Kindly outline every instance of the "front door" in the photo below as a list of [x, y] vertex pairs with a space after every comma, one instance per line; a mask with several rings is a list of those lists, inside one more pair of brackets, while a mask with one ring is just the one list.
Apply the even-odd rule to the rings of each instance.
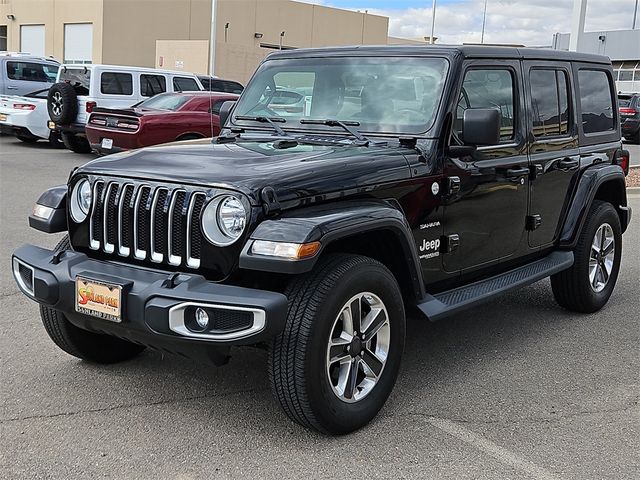
[[463, 113], [468, 108], [495, 108], [501, 110], [501, 142], [494, 146], [480, 147], [471, 155], [457, 158], [453, 157], [446, 158], [444, 172], [445, 189], [449, 189], [443, 216], [445, 241], [453, 251], [442, 256], [444, 269], [449, 272], [470, 270], [512, 257], [526, 246], [525, 224], [527, 212], [529, 177], [529, 169], [524, 128], [524, 101], [519, 60], [494, 62], [477, 60], [466, 65], [453, 127], [452, 143], [461, 143]]
[[578, 133], [575, 118], [575, 109], [571, 78], [571, 69], [569, 63], [524, 61], [527, 89], [528, 124], [527, 129], [532, 140], [530, 151], [530, 161], [532, 173], [529, 214], [531, 224], [528, 239], [529, 246], [533, 248], [542, 248], [553, 244], [559, 233], [561, 216], [567, 205], [570, 198], [572, 178], [578, 173], [580, 164], [580, 154], [578, 148]]

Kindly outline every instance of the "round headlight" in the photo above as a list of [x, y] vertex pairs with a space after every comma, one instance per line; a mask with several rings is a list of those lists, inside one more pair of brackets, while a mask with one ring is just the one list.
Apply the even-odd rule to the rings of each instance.
[[247, 212], [241, 200], [234, 196], [228, 195], [224, 195], [216, 197], [210, 201], [204, 209], [202, 215], [202, 230], [207, 239], [213, 244], [217, 246], [227, 246], [235, 242], [242, 234], [246, 226], [247, 218]]
[[83, 222], [86, 218], [92, 205], [92, 193], [91, 186], [88, 180], [84, 179], [77, 182], [72, 191], [70, 202], [70, 211], [72, 219], [78, 223]]
[[236, 197], [227, 197], [221, 201], [218, 210], [218, 222], [221, 230], [228, 238], [238, 238], [242, 233], [245, 227], [246, 221], [246, 212], [241, 202]]

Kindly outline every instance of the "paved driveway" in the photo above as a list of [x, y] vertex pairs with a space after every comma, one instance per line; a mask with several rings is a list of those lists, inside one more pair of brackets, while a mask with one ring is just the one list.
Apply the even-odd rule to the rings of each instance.
[[17, 292], [8, 270], [10, 251], [24, 241], [53, 246], [58, 239], [29, 229], [26, 218], [34, 200], [48, 185], [64, 183], [71, 168], [89, 158], [42, 146], [26, 146], [6, 137], [0, 139], [0, 478], [32, 478], [144, 478], [254, 478], [281, 479], [285, 478], [564, 479], [638, 479], [640, 464], [639, 366], [640, 196], [630, 199], [637, 215], [624, 242], [624, 260], [618, 285], [608, 306], [596, 315], [573, 315], [555, 305], [546, 280], [440, 324], [410, 320], [404, 366], [393, 394], [378, 418], [360, 432], [341, 438], [328, 438], [302, 429], [283, 416], [270, 396], [264, 352], [251, 349], [238, 350], [227, 367], [217, 368], [149, 352], [120, 365], [99, 367], [84, 363], [59, 351], [47, 337], [38, 317], [38, 307]]

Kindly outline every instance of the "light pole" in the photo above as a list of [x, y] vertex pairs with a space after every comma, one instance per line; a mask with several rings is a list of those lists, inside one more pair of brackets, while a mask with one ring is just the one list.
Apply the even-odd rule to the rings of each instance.
[[434, 44], [435, 43], [434, 38], [435, 22], [436, 10], [436, 0], [432, 0], [432, 20], [431, 29], [430, 44]]
[[638, 0], [635, 1], [635, 6], [633, 18], [632, 29], [636, 30], [636, 24], [638, 9]]
[[484, 43], [484, 39], [485, 29], [486, 20], [487, 6], [488, 0], [485, 0], [484, 3], [483, 20], [482, 24], [481, 43], [482, 44]]
[[216, 46], [216, 24], [217, 4], [217, 0], [211, 0], [211, 25], [210, 30], [209, 63], [209, 75], [214, 77], [215, 73]]

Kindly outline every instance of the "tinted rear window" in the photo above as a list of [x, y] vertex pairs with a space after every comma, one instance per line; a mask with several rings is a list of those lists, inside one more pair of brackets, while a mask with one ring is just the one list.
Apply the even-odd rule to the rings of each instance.
[[62, 68], [59, 78], [59, 82], [65, 82], [70, 84], [75, 88], [76, 94], [85, 96], [89, 94], [91, 71], [83, 68], [76, 69], [68, 68]]
[[14, 80], [50, 83], [54, 83], [59, 67], [56, 65], [52, 65], [32, 62], [8, 61], [6, 64], [7, 74], [8, 78]]
[[133, 79], [132, 74], [116, 72], [105, 72], [101, 74], [101, 93], [113, 95], [133, 95]]
[[162, 110], [175, 111], [177, 110], [188, 101], [191, 97], [186, 95], [174, 94], [161, 94], [141, 102], [137, 107], [141, 108], [158, 109]]
[[166, 79], [163, 75], [142, 74], [140, 77], [140, 85], [141, 95], [144, 96], [150, 97], [161, 93], [166, 92]]
[[615, 126], [614, 119], [614, 105], [608, 76], [606, 72], [602, 70], [591, 70], [583, 69], [579, 71], [578, 78], [580, 90], [580, 100], [582, 115], [583, 130], [586, 134], [613, 130]]
[[173, 81], [174, 91], [199, 91], [200, 89], [199, 85], [193, 78], [185, 77], [174, 77]]

